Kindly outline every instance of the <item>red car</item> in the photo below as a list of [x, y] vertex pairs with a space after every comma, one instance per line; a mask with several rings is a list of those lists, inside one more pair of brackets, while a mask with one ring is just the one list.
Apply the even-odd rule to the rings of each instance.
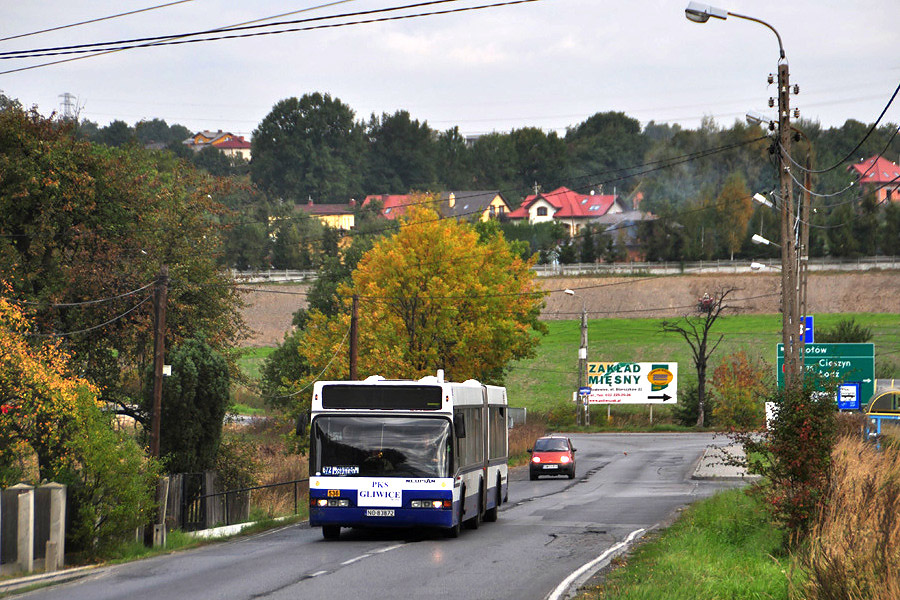
[[536, 439], [533, 449], [527, 449], [532, 455], [530, 466], [530, 479], [535, 480], [541, 475], [555, 475], [566, 474], [570, 479], [574, 478], [576, 465], [574, 455], [576, 451], [569, 438], [564, 436], [551, 435]]

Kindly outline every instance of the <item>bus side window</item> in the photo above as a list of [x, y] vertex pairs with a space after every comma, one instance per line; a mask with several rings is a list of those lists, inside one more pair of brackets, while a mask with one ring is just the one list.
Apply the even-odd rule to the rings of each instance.
[[457, 412], [455, 416], [454, 421], [455, 433], [457, 438], [465, 438], [466, 436], [465, 418], [463, 412]]

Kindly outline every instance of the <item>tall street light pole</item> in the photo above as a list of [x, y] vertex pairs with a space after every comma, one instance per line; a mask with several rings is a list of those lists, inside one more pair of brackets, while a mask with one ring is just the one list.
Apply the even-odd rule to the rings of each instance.
[[788, 64], [780, 35], [774, 27], [762, 20], [691, 1], [685, 11], [686, 17], [693, 22], [706, 23], [711, 17], [724, 20], [729, 16], [758, 23], [770, 29], [777, 37], [779, 48], [778, 74], [777, 78], [778, 90], [778, 109], [779, 141], [778, 145], [781, 210], [781, 270], [782, 338], [784, 349], [784, 377], [786, 389], [793, 388], [802, 381], [802, 366], [800, 361], [803, 341], [801, 333], [797, 254], [794, 226], [797, 221], [794, 217], [793, 186], [789, 170], [790, 166], [791, 133], [789, 96], [790, 92]]
[[583, 398], [580, 392], [581, 388], [584, 387], [584, 380], [586, 372], [587, 351], [588, 341], [586, 304], [583, 296], [577, 295], [572, 289], [564, 289], [565, 294], [578, 297], [582, 303], [581, 326], [581, 343], [578, 355], [578, 393], [576, 396], [576, 424], [581, 425], [589, 425], [590, 421], [589, 412], [586, 408]]

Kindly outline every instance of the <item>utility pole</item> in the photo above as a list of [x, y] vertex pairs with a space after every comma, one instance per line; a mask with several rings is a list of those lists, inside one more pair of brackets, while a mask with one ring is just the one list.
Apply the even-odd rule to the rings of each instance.
[[590, 425], [589, 402], [585, 402], [581, 393], [581, 389], [584, 385], [584, 379], [586, 374], [587, 350], [588, 343], [587, 314], [584, 303], [581, 318], [581, 345], [579, 349], [579, 383], [578, 381], [579, 391], [578, 395], [579, 401], [579, 408], [582, 414], [581, 420], [583, 425]]
[[565, 289], [563, 293], [573, 296], [578, 296], [582, 302], [581, 325], [581, 342], [578, 353], [578, 392], [576, 395], [576, 425], [589, 425], [589, 404], [585, 403], [580, 391], [584, 384], [584, 380], [586, 373], [587, 351], [588, 342], [587, 321], [587, 316], [585, 299], [581, 296], [577, 295], [574, 290], [569, 289]]
[[166, 312], [168, 277], [168, 267], [163, 265], [157, 278], [154, 294], [154, 340], [155, 344], [154, 359], [154, 372], [153, 403], [151, 421], [151, 436], [150, 451], [152, 457], [160, 457], [160, 424], [163, 376], [163, 368], [165, 356], [165, 334]]
[[797, 241], [795, 227], [800, 225], [794, 213], [792, 182], [790, 171], [791, 130], [789, 97], [790, 93], [789, 68], [780, 34], [773, 26], [763, 20], [692, 1], [685, 10], [685, 15], [688, 20], [698, 23], [706, 23], [711, 18], [725, 20], [730, 16], [760, 24], [771, 30], [777, 38], [779, 49], [778, 73], [777, 77], [778, 91], [777, 104], [778, 108], [779, 140], [777, 151], [779, 158], [779, 173], [781, 201], [782, 297], [782, 338], [784, 350], [785, 389], [790, 389], [802, 382], [802, 365], [800, 357], [803, 353], [803, 339], [800, 333], [800, 303], [801, 287], [798, 283]]
[[782, 54], [778, 67], [779, 153], [780, 159], [779, 164], [781, 208], [782, 292], [782, 333], [784, 352], [785, 387], [790, 390], [801, 382], [802, 370], [800, 359], [803, 340], [800, 334], [800, 314], [799, 299], [800, 293], [795, 225], [800, 225], [794, 215], [793, 184], [790, 172], [790, 155], [792, 134], [790, 120], [790, 88], [788, 63]]
[[350, 324], [349, 363], [349, 380], [357, 380], [358, 333], [358, 295], [354, 294], [352, 297], [351, 320]]

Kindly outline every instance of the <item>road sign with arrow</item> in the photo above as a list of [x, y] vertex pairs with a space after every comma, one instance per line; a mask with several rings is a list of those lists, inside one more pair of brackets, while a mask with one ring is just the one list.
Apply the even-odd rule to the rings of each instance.
[[587, 400], [591, 404], [675, 404], [677, 387], [677, 363], [658, 363], [592, 362], [587, 365], [588, 369], [587, 378], [591, 390]]
[[[867, 404], [874, 395], [874, 343], [814, 343], [805, 345], [804, 365], [807, 372], [816, 374], [824, 381], [835, 385], [855, 383], [859, 383], [858, 399], [861, 405]], [[784, 382], [783, 365], [784, 361], [783, 344], [777, 344], [777, 385], [783, 388]]]

